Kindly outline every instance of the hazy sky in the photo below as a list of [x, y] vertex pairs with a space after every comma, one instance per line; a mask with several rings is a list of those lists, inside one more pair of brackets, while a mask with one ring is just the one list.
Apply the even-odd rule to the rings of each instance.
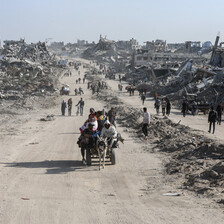
[[25, 37], [26, 41], [30, 42], [43, 41], [47, 38], [54, 38], [50, 41], [76, 42], [77, 39], [84, 39], [90, 41], [98, 41], [101, 34], [109, 39], [116, 40], [127, 40], [134, 37], [141, 43], [148, 40], [159, 39], [167, 40], [169, 42], [183, 42], [186, 40], [199, 40], [203, 41], [210, 40], [214, 42], [216, 36], [219, 30], [221, 33], [221, 40], [224, 40], [224, 0], [0, 0], [0, 40], [11, 39], [17, 39]]

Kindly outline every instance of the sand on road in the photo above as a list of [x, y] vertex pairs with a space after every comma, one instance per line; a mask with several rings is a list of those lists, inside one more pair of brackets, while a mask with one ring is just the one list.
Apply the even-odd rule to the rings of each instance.
[[[43, 224], [97, 223], [171, 223], [223, 223], [224, 216], [222, 210], [218, 208], [207, 199], [198, 198], [185, 193], [178, 197], [163, 196], [164, 193], [176, 191], [169, 185], [170, 177], [168, 180], [164, 175], [163, 156], [144, 151], [145, 143], [140, 141], [118, 125], [118, 130], [126, 140], [124, 145], [120, 144], [120, 148], [116, 150], [117, 163], [114, 167], [108, 163], [104, 170], [99, 171], [97, 160], [90, 166], [82, 165], [80, 150], [76, 143], [79, 136], [79, 128], [88, 116], [89, 108], [93, 107], [97, 110], [103, 109], [106, 104], [92, 99], [90, 91], [86, 89], [86, 84], [75, 84], [75, 80], [79, 77], [77, 71], [72, 70], [72, 77], [62, 77], [60, 81], [70, 85], [71, 89], [81, 86], [85, 93], [83, 97], [85, 102], [84, 116], [75, 116], [76, 109], [74, 105], [79, 101], [80, 96], [62, 96], [58, 98], [58, 106], [38, 113], [31, 112], [29, 121], [20, 125], [20, 129], [15, 135], [6, 134], [1, 137], [0, 164], [0, 224]], [[73, 98], [73, 109], [71, 117], [60, 115], [60, 104], [63, 98], [67, 101], [69, 97]], [[56, 120], [48, 122], [40, 122], [39, 118], [48, 114], [56, 114]], [[132, 103], [137, 105], [140, 99], [136, 98]], [[81, 69], [81, 78], [86, 70]], [[123, 100], [123, 96], [119, 96]]]

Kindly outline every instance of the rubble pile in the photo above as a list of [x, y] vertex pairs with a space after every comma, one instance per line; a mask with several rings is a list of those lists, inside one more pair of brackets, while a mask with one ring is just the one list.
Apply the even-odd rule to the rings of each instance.
[[[190, 128], [183, 125], [174, 123], [170, 120], [168, 118], [160, 119], [155, 116], [152, 116], [149, 132], [149, 139], [155, 139], [151, 143], [155, 145], [155, 148], [169, 155], [169, 156], [166, 162], [166, 172], [170, 175], [176, 175], [174, 177], [177, 181], [178, 187], [192, 191], [204, 195], [215, 196], [223, 193], [224, 175], [224, 163], [221, 161], [224, 157], [224, 144], [215, 143], [210, 139], [196, 133]], [[110, 106], [114, 106], [119, 116], [117, 122], [124, 127], [125, 127], [128, 132], [137, 134], [140, 137], [142, 137], [141, 125], [142, 115], [142, 111], [137, 109], [121, 105], [118, 98], [112, 95], [104, 97], [106, 95], [98, 97], [102, 100], [106, 100], [106, 102], [110, 102]], [[120, 107], [115, 107], [118, 103]], [[176, 178], [177, 176], [180, 177], [181, 174], [182, 178]], [[179, 181], [184, 179], [184, 182]]]
[[148, 92], [152, 97], [156, 91], [160, 97], [164, 97], [165, 96], [169, 97], [173, 104], [177, 105], [181, 104], [183, 99], [186, 98], [190, 95], [195, 95], [199, 103], [205, 102], [211, 104], [217, 104], [224, 101], [223, 94], [224, 96], [224, 90], [223, 86], [224, 82], [224, 69], [215, 67], [209, 65], [203, 67], [202, 61], [200, 65], [200, 63], [195, 63], [192, 59], [188, 59], [178, 68], [167, 68], [169, 69], [161, 68], [159, 69], [152, 66], [144, 66], [134, 67], [131, 72], [126, 73], [125, 77], [126, 81], [133, 84], [137, 86], [143, 83], [149, 85]]
[[[131, 59], [131, 51], [130, 45], [127, 44], [127, 48], [125, 44], [120, 41], [118, 43], [114, 41], [110, 40], [106, 38], [100, 37], [100, 39], [98, 43], [84, 51], [82, 55], [84, 58], [97, 60], [99, 62], [97, 63], [102, 63], [108, 67], [112, 68], [116, 73], [118, 73], [126, 71], [126, 67], [129, 63]], [[130, 43], [134, 42], [130, 39]]]
[[0, 61], [0, 99], [17, 99], [32, 95], [42, 95], [51, 92], [55, 91], [54, 87], [55, 75], [53, 70], [55, 63], [55, 55], [51, 54], [48, 50], [46, 44], [41, 42], [28, 44], [23, 40], [18, 41], [4, 41], [4, 47], [1, 52]]
[[[167, 159], [165, 160], [166, 173], [173, 176], [176, 180], [174, 184], [179, 188], [191, 191], [201, 195], [201, 194], [213, 197], [219, 196], [223, 193], [224, 179], [224, 162], [222, 162], [224, 155], [224, 144], [216, 143], [210, 139], [187, 127], [178, 123], [174, 123], [168, 118], [161, 119], [156, 116], [152, 116], [149, 131], [150, 144], [156, 146], [153, 150], [154, 152], [158, 151], [165, 153]], [[127, 131], [136, 135], [141, 139], [143, 135], [141, 130], [142, 124], [142, 116], [143, 112], [135, 108], [123, 106], [121, 101], [115, 96], [107, 90], [95, 97], [100, 100], [107, 102], [111, 102], [106, 106], [109, 108], [113, 106], [118, 114], [117, 122]], [[151, 150], [151, 147], [145, 150]]]
[[154, 117], [150, 126], [150, 139], [158, 139], [154, 142], [157, 148], [164, 152], [169, 154], [171, 158], [166, 165], [167, 174], [181, 176], [186, 180], [182, 183], [178, 183], [181, 188], [190, 190], [200, 194], [204, 194], [212, 196], [220, 194], [223, 192], [224, 176], [224, 165], [221, 161], [224, 157], [224, 144], [215, 143], [210, 139], [196, 133], [191, 129], [183, 125], [174, 123], [167, 118], [161, 119]]
[[49, 49], [53, 52], [59, 56], [63, 56], [76, 57], [81, 56], [82, 53], [87, 49], [91, 47], [95, 46], [95, 43], [88, 43], [88, 41], [82, 40], [77, 40], [77, 43], [69, 43], [65, 44], [64, 42], [53, 42], [49, 45]]
[[[174, 105], [178, 105], [182, 104], [182, 100], [192, 94], [196, 96], [199, 104], [206, 103], [212, 104], [212, 103], [216, 104], [224, 101], [223, 95], [224, 91], [222, 87], [223, 85], [224, 77], [223, 60], [224, 48], [222, 48], [222, 43], [218, 46], [219, 37], [214, 46], [208, 41], [203, 43], [201, 47], [201, 41], [190, 42], [192, 41], [186, 41], [185, 44], [166, 44], [166, 41], [158, 40], [145, 43], [147, 44], [131, 52], [129, 51], [131, 55], [131, 59], [128, 66], [126, 64], [124, 72], [126, 76], [122, 79], [136, 86], [144, 84], [151, 87], [146, 89], [152, 97], [156, 91], [160, 97], [168, 96]], [[212, 88], [214, 89], [213, 94], [204, 94], [209, 93]], [[182, 49], [180, 51], [176, 49]]]

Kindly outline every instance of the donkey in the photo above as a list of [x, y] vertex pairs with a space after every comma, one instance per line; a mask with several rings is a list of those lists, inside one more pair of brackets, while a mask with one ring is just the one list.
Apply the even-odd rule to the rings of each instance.
[[102, 165], [103, 169], [105, 166], [105, 158], [107, 153], [108, 145], [107, 140], [104, 138], [97, 135], [97, 140], [96, 147], [98, 152], [99, 160], [99, 171], [101, 168], [101, 159], [103, 159], [103, 165], [102, 163], [103, 167]]

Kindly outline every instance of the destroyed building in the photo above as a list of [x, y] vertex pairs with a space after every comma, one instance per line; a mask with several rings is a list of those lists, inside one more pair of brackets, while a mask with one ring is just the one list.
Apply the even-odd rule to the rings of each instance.
[[142, 50], [143, 49], [155, 52], [165, 52], [167, 48], [167, 46], [166, 41], [161, 40], [157, 39], [158, 40], [149, 41], [145, 42], [145, 44], [146, 45], [142, 46]]
[[123, 41], [118, 43], [116, 41], [110, 40], [105, 37], [100, 36], [99, 42], [98, 43], [94, 45], [89, 47], [88, 49], [84, 51], [82, 55], [84, 58], [96, 60], [100, 63], [104, 63], [106, 66], [111, 68], [111, 70], [118, 72], [124, 72], [124, 71], [130, 62], [133, 50], [132, 48], [136, 47], [137, 42], [133, 39], [127, 42]]
[[155, 52], [151, 50], [138, 49], [133, 55], [134, 65], [135, 66], [143, 66], [141, 65], [147, 66], [151, 66], [154, 64], [158, 65], [156, 66], [168, 67], [173, 64], [173, 66], [175, 66], [179, 63], [181, 63], [186, 60], [192, 58], [193, 58], [196, 60], [201, 60], [201, 58], [200, 56], [191, 54], [183, 53], [163, 52]]
[[0, 99], [16, 99], [31, 95], [35, 93], [37, 95], [45, 94], [47, 92], [54, 92], [54, 84], [52, 70], [52, 66], [55, 65], [55, 55], [50, 53], [48, 50], [45, 42], [42, 42], [27, 44], [24, 39], [18, 41], [10, 40], [4, 41], [4, 44], [0, 59]]
[[49, 49], [53, 52], [59, 56], [65, 56], [76, 57], [81, 55], [86, 49], [90, 47], [95, 46], [95, 43], [88, 43], [88, 41], [84, 40], [80, 40], [78, 39], [76, 43], [69, 43], [65, 44], [64, 42], [53, 42], [49, 45]]
[[223, 43], [218, 44], [219, 40], [219, 36], [217, 36], [213, 49], [211, 41], [207, 41], [203, 43], [199, 41], [186, 41], [185, 44], [167, 44], [167, 51], [165, 51], [165, 42], [157, 42], [164, 48], [155, 48], [155, 42], [147, 42], [148, 47], [136, 50], [132, 56], [132, 62], [131, 71], [129, 71], [125, 74], [125, 78], [128, 82], [138, 86], [145, 85], [150, 93], [151, 97], [156, 91], [161, 97], [168, 96], [175, 105], [180, 105], [183, 99], [192, 96], [196, 96], [198, 104], [206, 103], [208, 106], [212, 105], [216, 106], [219, 102], [224, 102], [224, 70], [222, 69], [224, 65], [224, 51], [222, 47]]
[[186, 41], [185, 44], [185, 51], [189, 53], [198, 52], [201, 48], [201, 41]]
[[215, 66], [223, 68], [224, 66], [224, 50], [223, 46], [224, 42], [222, 42], [218, 45], [220, 37], [221, 36], [217, 35], [216, 39], [212, 52], [211, 61], [210, 59], [210, 64], [213, 66]]
[[178, 53], [196, 53], [200, 55], [203, 54], [208, 53], [212, 51], [212, 43], [210, 41], [206, 41], [202, 43], [201, 41], [185, 41], [185, 43], [168, 43], [167, 46], [167, 51]]
[[125, 50], [131, 51], [139, 49], [140, 47], [137, 41], [137, 39], [136, 41], [133, 37], [131, 40], [127, 41], [117, 41], [116, 44], [118, 48]]
[[175, 52], [181, 49], [184, 49], [185, 45], [185, 43], [167, 43], [167, 51], [174, 52]]

